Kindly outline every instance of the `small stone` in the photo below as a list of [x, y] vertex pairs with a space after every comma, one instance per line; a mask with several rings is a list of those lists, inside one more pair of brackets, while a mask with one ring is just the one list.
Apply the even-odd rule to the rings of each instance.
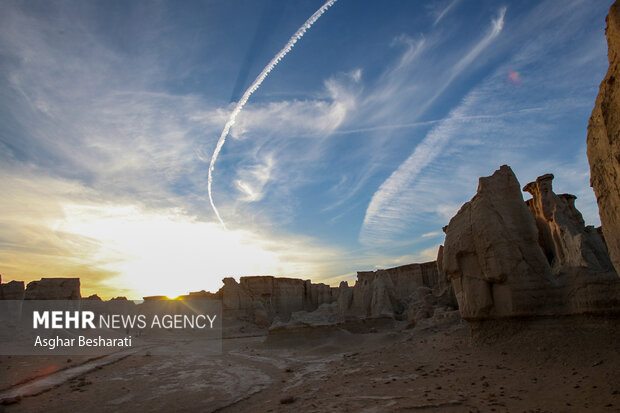
[[280, 404], [291, 404], [295, 402], [296, 400], [296, 398], [292, 396], [288, 396], [281, 399], [280, 400]]

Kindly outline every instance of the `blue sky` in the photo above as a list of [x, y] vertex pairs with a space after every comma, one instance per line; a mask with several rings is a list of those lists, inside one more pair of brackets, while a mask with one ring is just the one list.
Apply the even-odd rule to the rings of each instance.
[[5, 1], [0, 4], [0, 211], [0, 271], [5, 279], [33, 280], [45, 276], [81, 276], [83, 291], [110, 295], [178, 294], [191, 290], [218, 289], [222, 277], [265, 274], [294, 276], [332, 283], [355, 280], [355, 271], [433, 260], [443, 237], [441, 230], [462, 204], [474, 196], [479, 176], [487, 176], [504, 163], [511, 165], [522, 185], [547, 172], [555, 173], [555, 191], [573, 193], [587, 223], [599, 225], [585, 151], [587, 121], [607, 65], [604, 18], [612, 1], [337, 1], [312, 26], [260, 85], [240, 112], [216, 162], [213, 177], [213, 197], [228, 230], [219, 224], [207, 197], [207, 173], [215, 145], [237, 101], [259, 73], [324, 1], [245, 1], [143, 2], [79, 1]]

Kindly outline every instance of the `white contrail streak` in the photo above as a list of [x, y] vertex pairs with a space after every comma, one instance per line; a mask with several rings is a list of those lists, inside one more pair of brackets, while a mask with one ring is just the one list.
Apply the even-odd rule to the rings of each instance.
[[257, 90], [268, 75], [274, 68], [304, 35], [305, 33], [337, 0], [328, 0], [294, 33], [286, 44], [265, 67], [250, 86], [245, 92], [234, 108], [221, 134], [211, 159], [208, 174], [208, 194], [211, 205], [220, 223], [226, 228], [224, 223], [215, 205], [212, 194], [212, 176], [216, 160], [225, 142], [231, 127], [234, 125], [236, 118], [252, 94]]

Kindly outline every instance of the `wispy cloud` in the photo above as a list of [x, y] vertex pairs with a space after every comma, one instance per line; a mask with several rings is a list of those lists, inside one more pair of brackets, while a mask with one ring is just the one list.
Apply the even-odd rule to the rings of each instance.
[[448, 78], [441, 85], [433, 96], [428, 100], [424, 106], [424, 110], [437, 100], [459, 75], [461, 75], [466, 68], [472, 64], [475, 60], [491, 43], [501, 32], [504, 26], [504, 19], [506, 12], [506, 7], [504, 7], [499, 10], [497, 18], [493, 19], [490, 30], [488, 32], [474, 47], [469, 50], [467, 54], [460, 59], [453, 68]]
[[451, 0], [445, 7], [439, 11], [435, 20], [432, 25], [435, 26], [444, 18], [446, 14], [448, 14], [460, 0]]
[[261, 200], [263, 197], [263, 188], [270, 178], [271, 172], [273, 168], [273, 159], [268, 156], [262, 163], [256, 164], [238, 171], [239, 179], [234, 180], [237, 187], [244, 195], [241, 199], [242, 202], [255, 202]]
[[[379, 237], [377, 233], [386, 232], [392, 232], [400, 226], [398, 221], [403, 218], [402, 205], [393, 201], [400, 196], [402, 189], [413, 183], [422, 170], [441, 154], [446, 143], [458, 130], [463, 120], [467, 115], [462, 107], [458, 107], [443, 121], [428, 134], [404, 163], [384, 182], [373, 196], [367, 209], [362, 228], [361, 242], [371, 242]], [[499, 11], [499, 15], [492, 23], [492, 27], [488, 34], [481, 40], [460, 59], [453, 69], [451, 74], [444, 84], [426, 104], [427, 108], [450, 84], [490, 43], [501, 32], [506, 9], [504, 8]]]
[[[565, 156], [559, 148], [552, 149], [546, 138], [551, 131], [550, 119], [554, 119], [554, 126], [578, 121], [569, 115], [577, 110], [584, 114], [579, 124], [585, 125], [592, 104], [596, 81], [590, 78], [572, 79], [573, 87], [563, 83], [563, 89], [559, 89], [558, 66], [577, 74], [582, 66], [593, 62], [581, 62], [581, 50], [559, 55], [553, 51], [562, 35], [557, 32], [559, 26], [550, 24], [547, 19], [566, 19], [566, 13], [541, 15], [540, 10], [534, 10], [524, 24], [554, 27], [543, 30], [546, 34], [524, 44], [506, 65], [502, 66], [471, 91], [447, 117], [430, 131], [409, 156], [376, 191], [367, 209], [359, 240], [366, 245], [386, 245], [405, 236], [417, 233], [420, 237], [432, 222], [437, 229], [445, 225], [461, 204], [470, 198], [475, 192], [477, 177], [491, 174], [502, 163], [510, 164], [524, 184], [542, 173], [558, 171], [557, 176], [565, 170], [560, 159]], [[583, 178], [588, 169], [582, 164], [572, 182], [582, 181], [573, 188], [582, 194], [580, 207], [591, 218], [593, 197]], [[509, 67], [518, 67], [526, 79], [521, 87], [513, 86], [507, 79]], [[489, 34], [481, 44], [485, 45], [502, 30], [504, 12], [501, 11]], [[589, 88], [592, 98], [576, 102], [570, 89]], [[578, 18], [573, 14], [561, 29], [571, 30], [570, 24], [579, 24]], [[572, 132], [570, 140], [585, 140], [585, 129], [579, 133]], [[462, 61], [473, 61], [471, 57], [482, 51], [476, 46]], [[507, 40], [514, 41], [515, 32], [522, 33], [523, 26], [507, 34]], [[547, 54], [552, 55], [549, 61], [540, 61]]]

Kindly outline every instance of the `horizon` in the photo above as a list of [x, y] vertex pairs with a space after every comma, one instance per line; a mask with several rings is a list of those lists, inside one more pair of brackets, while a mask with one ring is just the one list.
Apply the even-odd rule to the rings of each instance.
[[210, 206], [207, 187], [209, 163], [229, 116], [252, 82], [306, 20], [326, 2], [265, 0], [253, 2], [209, 2], [108, 4], [4, 2], [0, 7], [2, 119], [0, 123], [0, 162], [3, 217], [0, 221], [0, 273], [12, 280], [28, 281], [73, 276], [80, 279], [85, 296], [176, 296], [195, 291], [218, 291], [222, 278], [267, 274], [333, 285], [355, 279], [356, 272], [435, 260], [443, 236], [441, 229], [475, 192], [478, 177], [488, 176], [502, 164], [510, 164], [522, 186], [547, 172], [555, 174], [554, 192], [577, 194], [576, 204], [588, 225], [600, 225], [585, 152], [587, 123], [608, 64], [604, 17], [613, 1], [484, 1], [473, 4], [458, 0], [365, 4], [339, 0], [314, 23], [248, 99], [233, 125], [213, 171], [213, 196], [226, 230]]

